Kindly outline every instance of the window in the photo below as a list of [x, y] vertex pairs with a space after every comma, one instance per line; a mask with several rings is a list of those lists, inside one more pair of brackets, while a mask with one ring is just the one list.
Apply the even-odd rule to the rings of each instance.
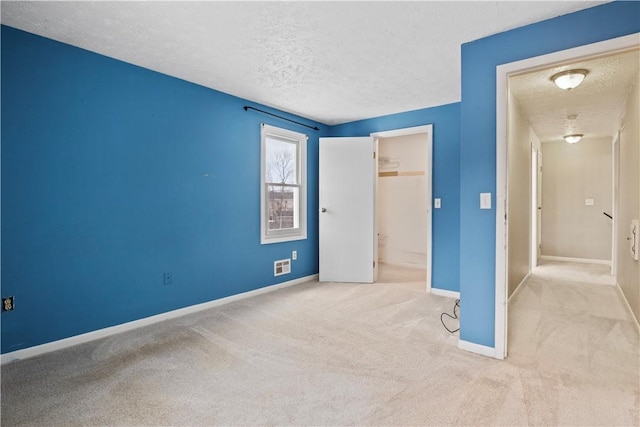
[[307, 239], [306, 223], [306, 149], [307, 135], [263, 124], [261, 129], [261, 244]]

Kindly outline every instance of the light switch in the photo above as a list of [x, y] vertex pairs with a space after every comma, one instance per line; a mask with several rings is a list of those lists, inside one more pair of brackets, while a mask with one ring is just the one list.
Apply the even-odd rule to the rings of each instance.
[[441, 208], [441, 199], [439, 198], [435, 198], [434, 201], [434, 208]]
[[586, 199], [585, 200], [585, 206], [594, 206], [594, 199], [590, 198]]
[[480, 193], [480, 209], [491, 209], [491, 193]]

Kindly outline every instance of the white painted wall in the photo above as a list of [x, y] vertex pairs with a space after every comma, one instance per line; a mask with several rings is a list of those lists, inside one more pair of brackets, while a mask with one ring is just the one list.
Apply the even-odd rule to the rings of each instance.
[[640, 270], [639, 261], [634, 261], [629, 252], [629, 243], [626, 239], [630, 236], [630, 220], [640, 218], [640, 106], [640, 75], [631, 89], [626, 105], [622, 131], [620, 132], [619, 209], [619, 221], [617, 241], [617, 280], [629, 304], [637, 319], [640, 319]]
[[418, 176], [390, 176], [378, 178], [378, 206], [379, 260], [386, 263], [426, 268], [427, 222], [427, 180], [426, 171], [427, 147], [426, 134], [418, 134], [380, 139], [378, 148], [379, 172], [423, 172]]
[[[611, 214], [613, 201], [612, 192], [613, 179], [612, 174], [612, 137], [584, 138], [576, 144], [569, 144], [563, 141], [544, 142], [542, 146], [543, 158], [542, 217], [542, 255], [607, 261], [611, 261], [611, 251], [612, 221], [604, 215], [603, 211]], [[585, 206], [585, 199], [594, 199], [594, 206]]]

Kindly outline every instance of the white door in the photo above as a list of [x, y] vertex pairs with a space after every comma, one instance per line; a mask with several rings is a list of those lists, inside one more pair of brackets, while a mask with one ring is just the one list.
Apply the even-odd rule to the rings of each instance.
[[375, 145], [372, 137], [352, 137], [348, 138], [319, 138], [319, 280], [323, 281], [372, 283], [375, 279], [374, 270], [376, 234], [375, 219], [375, 176], [376, 172]]
[[531, 153], [531, 191], [530, 195], [531, 203], [530, 252], [530, 263], [531, 269], [537, 267], [540, 253], [540, 243], [539, 234], [541, 209], [540, 192], [540, 180], [539, 163], [540, 155], [539, 150], [533, 147]]
[[618, 219], [619, 213], [619, 202], [620, 198], [619, 194], [620, 180], [619, 168], [620, 162], [620, 131], [618, 131], [613, 142], [612, 152], [613, 160], [613, 185], [612, 224], [612, 253], [611, 276], [617, 276], [617, 263], [618, 231], [619, 223]]
[[540, 260], [541, 255], [542, 221], [542, 158], [542, 154], [541, 150], [538, 150], [537, 161], [537, 192], [536, 196], [537, 200], [537, 213], [536, 217], [537, 227], [537, 247], [536, 256], [537, 254], [536, 265]]

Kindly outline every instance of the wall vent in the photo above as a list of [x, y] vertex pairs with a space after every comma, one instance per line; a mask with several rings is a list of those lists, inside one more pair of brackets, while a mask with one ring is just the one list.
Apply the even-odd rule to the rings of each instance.
[[281, 276], [279, 275], [289, 274], [291, 271], [291, 260], [289, 259], [286, 259], [282, 260], [278, 260], [274, 262], [274, 276]]

